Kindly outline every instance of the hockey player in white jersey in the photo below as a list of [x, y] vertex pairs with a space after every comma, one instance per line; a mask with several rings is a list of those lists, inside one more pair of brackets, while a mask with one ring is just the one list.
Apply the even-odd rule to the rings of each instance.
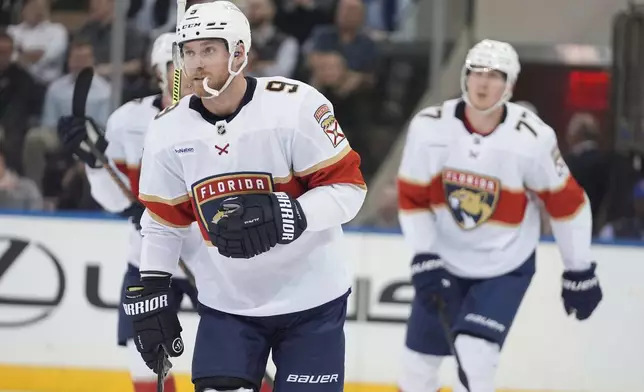
[[192, 222], [198, 222], [209, 255], [195, 267], [201, 317], [194, 349], [192, 376], [196, 391], [258, 391], [270, 350], [276, 367], [275, 390], [283, 392], [332, 392], [344, 390], [344, 325], [351, 282], [341, 225], [356, 216], [367, 191], [359, 168], [360, 158], [350, 146], [334, 115], [332, 103], [310, 85], [286, 78], [252, 78], [242, 75], [252, 43], [248, 21], [237, 7], [226, 0], [189, 7], [179, 27], [177, 59], [196, 93], [167, 109], [153, 121], [146, 137], [140, 184], [140, 197], [147, 209], [142, 218], [143, 248], [140, 285], [126, 289], [127, 302], [135, 308], [134, 317], [139, 352], [144, 356], [155, 355], [161, 346], [173, 357], [184, 352], [177, 317], [164, 303], [181, 245]]
[[[106, 142], [97, 142], [97, 146], [102, 147], [112, 166], [120, 172], [121, 178], [134, 195], [138, 195], [140, 165], [145, 134], [150, 123], [161, 109], [171, 104], [171, 88], [168, 84], [168, 75], [173, 75], [172, 46], [176, 35], [172, 33], [162, 35], [155, 40], [151, 53], [151, 65], [157, 74], [162, 93], [131, 101], [118, 108], [108, 119], [105, 135]], [[85, 162], [92, 195], [106, 210], [130, 217], [133, 224], [130, 240], [127, 269], [123, 281], [123, 289], [140, 281], [139, 268], [142, 240], [139, 223], [144, 206], [138, 202], [131, 203], [100, 162], [92, 154], [84, 153], [79, 147], [79, 143], [87, 139], [86, 121], [92, 119], [69, 117], [61, 118], [58, 129], [62, 143], [67, 148], [76, 152]], [[133, 343], [134, 334], [131, 321], [126, 317], [123, 306], [119, 306], [118, 335], [118, 345], [128, 346], [129, 366], [130, 374], [135, 392], [147, 392], [156, 391], [156, 376], [145, 364]], [[181, 269], [177, 269], [172, 285], [172, 292], [177, 308], [185, 294], [197, 306], [196, 289], [189, 281], [186, 275]], [[194, 258], [202, 243], [198, 229], [195, 224], [191, 234], [185, 242], [181, 252], [182, 259], [189, 262]], [[174, 378], [170, 375], [165, 381], [165, 392], [172, 392], [176, 390]], [[189, 88], [185, 88], [183, 95], [190, 94]]]
[[580, 320], [588, 318], [601, 300], [602, 295], [590, 250], [592, 218], [587, 197], [568, 170], [559, 152], [555, 132], [532, 112], [508, 101], [520, 70], [518, 55], [510, 44], [485, 39], [469, 51], [462, 73], [462, 98], [420, 111], [411, 121], [399, 173], [399, 216], [405, 239], [413, 247], [412, 282], [416, 293], [409, 318], [399, 386], [402, 392], [427, 392], [439, 389], [438, 371], [443, 357], [452, 354], [440, 320], [439, 309], [444, 309], [455, 337], [454, 347], [462, 366], [455, 392], [493, 392], [495, 373], [502, 346], [535, 270], [535, 252], [540, 234], [539, 203], [542, 202], [551, 219], [553, 232], [564, 262], [562, 297], [565, 311]]

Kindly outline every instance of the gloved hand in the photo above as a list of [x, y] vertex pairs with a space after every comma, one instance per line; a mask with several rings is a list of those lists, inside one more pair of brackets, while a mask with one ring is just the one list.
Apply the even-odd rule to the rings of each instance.
[[218, 247], [219, 253], [226, 257], [239, 258], [251, 258], [269, 250], [277, 244], [288, 244], [296, 240], [307, 227], [307, 222], [299, 202], [283, 192], [276, 192], [267, 194], [254, 194], [231, 197], [223, 200], [216, 215], [212, 219], [208, 229], [212, 243]]
[[88, 147], [87, 143], [93, 144], [100, 153], [104, 153], [108, 143], [105, 138], [103, 130], [99, 127], [91, 117], [63, 116], [58, 120], [57, 131], [61, 144], [65, 150], [73, 153], [81, 160], [89, 166], [93, 168], [101, 168], [102, 164]]
[[415, 290], [415, 294], [421, 301], [424, 304], [435, 309], [440, 298], [445, 303], [447, 307], [453, 306], [459, 301], [457, 284], [454, 278], [444, 267], [444, 263], [438, 255], [430, 253], [423, 253], [414, 256], [411, 267], [412, 273], [412, 283]]
[[171, 275], [156, 273], [151, 277], [146, 277], [143, 271], [140, 284], [126, 287], [124, 305], [125, 314], [133, 321], [134, 333], [134, 341], [139, 352], [149, 368], [156, 372], [159, 350], [165, 350], [170, 357], [180, 356], [184, 350], [183, 342], [180, 334], [182, 330], [170, 293]]
[[603, 295], [597, 276], [595, 275], [596, 263], [592, 262], [590, 268], [584, 271], [564, 271], [562, 279], [562, 297], [565, 310], [569, 316], [574, 313], [577, 320], [585, 320], [591, 315], [602, 299]]
[[140, 231], [142, 228], [140, 223], [142, 215], [146, 208], [144, 205], [139, 202], [133, 202], [130, 206], [118, 214], [119, 216], [130, 218], [131, 223], [135, 226], [136, 230]]

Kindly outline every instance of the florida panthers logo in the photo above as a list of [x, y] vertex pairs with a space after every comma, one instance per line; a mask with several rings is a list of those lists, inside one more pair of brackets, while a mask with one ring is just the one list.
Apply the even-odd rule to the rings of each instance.
[[446, 170], [443, 174], [443, 183], [448, 206], [455, 220], [461, 228], [468, 230], [476, 228], [488, 220], [494, 212], [499, 198], [500, 190], [500, 181], [494, 178], [481, 176], [476, 174], [450, 170]]
[[229, 173], [207, 177], [196, 182], [192, 186], [191, 195], [202, 231], [205, 240], [210, 241], [206, 234], [210, 226], [215, 224], [226, 215], [218, 209], [224, 199], [238, 195], [253, 193], [268, 193], [273, 192], [274, 188], [273, 180], [270, 173], [258, 172], [240, 172], [236, 173]]

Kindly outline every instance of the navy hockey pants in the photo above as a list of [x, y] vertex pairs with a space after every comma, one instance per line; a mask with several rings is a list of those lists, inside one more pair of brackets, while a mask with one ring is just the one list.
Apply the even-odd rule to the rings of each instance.
[[222, 312], [200, 305], [199, 311], [201, 316], [196, 338], [192, 368], [192, 379], [222, 376], [242, 378], [259, 387], [265, 371], [270, 349], [277, 369], [274, 388], [277, 392], [343, 392], [345, 351], [344, 325], [346, 318], [348, 293], [327, 303], [311, 309], [289, 314], [261, 317], [253, 317], [234, 315]]
[[[485, 279], [466, 279], [454, 277], [460, 292], [460, 302], [446, 309], [454, 336], [460, 333], [474, 336], [503, 345], [521, 302], [535, 272], [535, 254], [533, 253], [522, 265], [515, 270], [501, 276]], [[407, 324], [406, 346], [414, 351], [425, 354], [444, 356], [451, 355], [439, 317], [437, 308], [427, 306], [415, 298], [412, 303], [411, 314]]]

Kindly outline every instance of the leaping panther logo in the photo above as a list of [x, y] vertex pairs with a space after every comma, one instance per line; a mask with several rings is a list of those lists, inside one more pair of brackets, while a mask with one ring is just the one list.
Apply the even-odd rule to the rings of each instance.
[[443, 180], [444, 188], [449, 208], [455, 220], [460, 227], [466, 230], [470, 230], [479, 226], [485, 222], [493, 215], [499, 198], [500, 190], [500, 180], [489, 177], [485, 177], [471, 173], [458, 172], [452, 170], [448, 170], [443, 173]]

